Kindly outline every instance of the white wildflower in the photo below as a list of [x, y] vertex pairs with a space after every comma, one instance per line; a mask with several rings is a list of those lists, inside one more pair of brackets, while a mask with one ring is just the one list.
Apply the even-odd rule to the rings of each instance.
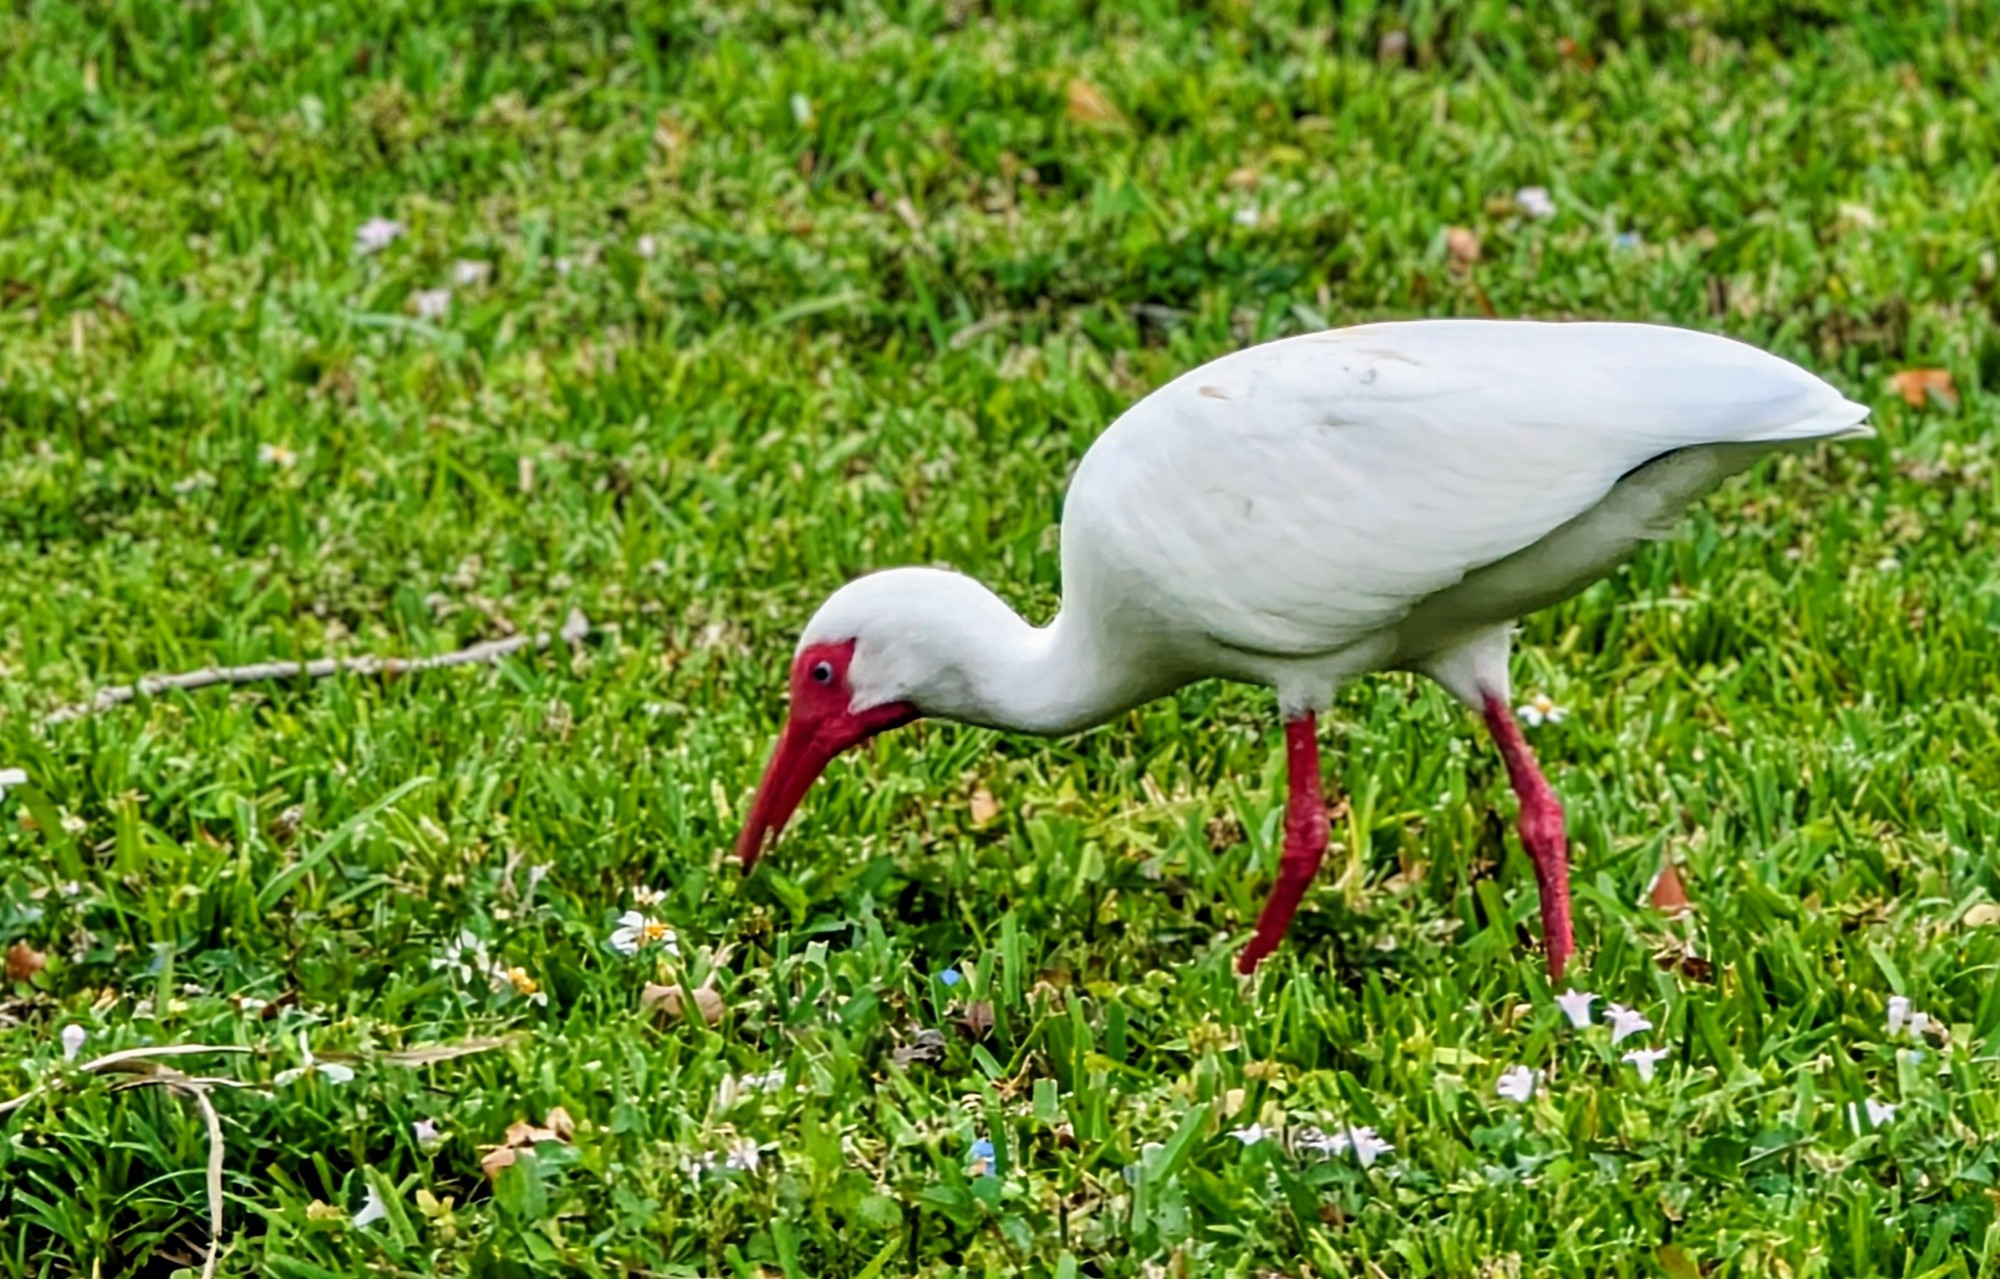
[[59, 1033], [65, 1061], [75, 1061], [88, 1037], [88, 1033], [81, 1025], [69, 1024]]
[[427, 1152], [433, 1151], [442, 1145], [444, 1139], [434, 1120], [427, 1118], [412, 1121], [412, 1136], [419, 1148]]
[[497, 970], [487, 950], [484, 940], [469, 930], [462, 930], [453, 944], [431, 962], [432, 969], [448, 971], [462, 984], [473, 984], [481, 980], [490, 980]]
[[414, 311], [421, 320], [438, 320], [444, 318], [449, 309], [453, 292], [448, 288], [436, 288], [427, 290], [420, 290], [412, 294], [411, 300]]
[[1393, 1145], [1379, 1137], [1374, 1128], [1363, 1126], [1348, 1126], [1329, 1133], [1312, 1126], [1303, 1128], [1291, 1139], [1294, 1152], [1315, 1154], [1323, 1158], [1344, 1154], [1352, 1154], [1364, 1169], [1371, 1167], [1382, 1156], [1393, 1152]]
[[1653, 1028], [1653, 1023], [1642, 1014], [1619, 1004], [1609, 1004], [1606, 1010], [1606, 1019], [1612, 1030], [1612, 1041], [1614, 1045], [1631, 1036]]
[[1554, 724], [1561, 723], [1569, 713], [1545, 693], [1538, 693], [1517, 709], [1518, 716], [1531, 726], [1539, 726], [1545, 723]]
[[460, 259], [454, 263], [452, 276], [454, 284], [460, 287], [469, 288], [484, 284], [490, 277], [493, 265], [487, 261], [471, 259]]
[[1670, 1049], [1661, 1048], [1630, 1050], [1623, 1055], [1622, 1060], [1633, 1065], [1642, 1081], [1649, 1081], [1653, 1080], [1659, 1062], [1670, 1055]]
[[283, 445], [265, 442], [259, 445], [257, 455], [259, 462], [288, 470], [297, 464], [298, 456], [294, 450]]
[[759, 1167], [761, 1160], [761, 1153], [757, 1144], [753, 1141], [745, 1139], [732, 1145], [724, 1155], [724, 1166], [731, 1170], [746, 1172], [754, 1171]]
[[335, 1085], [343, 1085], [352, 1081], [356, 1074], [352, 1068], [340, 1063], [319, 1061], [311, 1051], [306, 1030], [300, 1030], [299, 1041], [302, 1062], [301, 1066], [283, 1071], [274, 1077], [273, 1084], [282, 1087], [316, 1075]]
[[667, 895], [664, 890], [659, 890], [646, 885], [635, 885], [631, 890], [631, 896], [636, 906], [643, 910], [652, 908], [662, 903]]
[[21, 768], [5, 768], [0, 770], [0, 800], [5, 797], [6, 792], [9, 788], [27, 785], [29, 781], [28, 774]]
[[1547, 188], [1539, 186], [1523, 187], [1515, 194], [1515, 205], [1527, 216], [1536, 220], [1544, 220], [1554, 217], [1557, 212], [1557, 207]]
[[177, 495], [186, 495], [194, 492], [214, 488], [216, 483], [215, 477], [206, 470], [198, 470], [174, 482], [170, 487], [172, 492]]
[[1496, 1092], [1501, 1098], [1524, 1105], [1535, 1095], [1538, 1079], [1538, 1072], [1523, 1065], [1515, 1065], [1503, 1072], [1496, 1083]]
[[1261, 215], [1257, 205], [1246, 205], [1236, 210], [1232, 219], [1236, 225], [1248, 228], [1253, 228], [1259, 225]]
[[364, 1229], [389, 1215], [385, 1203], [372, 1179], [365, 1179], [365, 1204], [352, 1218], [352, 1225], [358, 1228]]
[[1895, 1117], [1898, 1107], [1894, 1104], [1868, 1098], [1860, 1107], [1850, 1104], [1848, 1108], [1851, 1125], [1858, 1131], [1862, 1128], [1861, 1116], [1865, 1108], [1868, 1126], [1878, 1128], [1884, 1126]]
[[1592, 992], [1572, 990], [1557, 996], [1555, 1000], [1574, 1028], [1586, 1028], [1592, 1024], [1590, 1007], [1599, 997]]
[[1254, 1122], [1247, 1126], [1232, 1130], [1228, 1135], [1246, 1146], [1265, 1140], [1268, 1134], [1261, 1124]]
[[618, 926], [609, 937], [608, 943], [613, 949], [631, 956], [647, 946], [658, 946], [674, 957], [679, 955], [677, 937], [673, 929], [663, 921], [651, 918], [636, 910], [626, 912], [618, 918]]
[[511, 990], [531, 1004], [546, 1006], [549, 1000], [539, 983], [525, 968], [518, 966], [496, 968], [491, 980], [495, 993]]
[[636, 251], [640, 257], [649, 259], [655, 256], [657, 252], [658, 244], [656, 237], [651, 234], [642, 234], [637, 238], [635, 246]]
[[374, 217], [365, 222], [357, 229], [355, 247], [357, 252], [363, 254], [375, 254], [405, 234], [407, 228], [399, 221], [378, 217]]

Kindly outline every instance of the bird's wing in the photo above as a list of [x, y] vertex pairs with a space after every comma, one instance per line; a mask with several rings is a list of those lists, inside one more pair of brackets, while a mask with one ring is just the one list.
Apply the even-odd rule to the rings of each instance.
[[1471, 321], [1386, 323], [1294, 338], [1237, 352], [1187, 374], [1143, 400], [1108, 429], [1080, 465], [1064, 508], [1065, 593], [1200, 630], [1215, 642], [1258, 653], [1300, 655], [1338, 650], [1394, 623], [1427, 597], [1537, 541], [1600, 501], [1624, 474], [1660, 455], [1694, 445], [1790, 441], [1853, 432], [1867, 413], [1816, 377], [1779, 358], [1722, 337], [1654, 325]]

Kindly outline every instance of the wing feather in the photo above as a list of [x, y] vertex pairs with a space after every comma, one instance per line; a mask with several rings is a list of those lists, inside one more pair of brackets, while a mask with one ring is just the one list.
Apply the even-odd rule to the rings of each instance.
[[1144, 399], [1109, 428], [1080, 465], [1065, 506], [1064, 589], [1104, 609], [1143, 614], [1159, 625], [1193, 627], [1218, 644], [1257, 653], [1304, 655], [1341, 649], [1395, 623], [1428, 597], [1532, 544], [1598, 503], [1627, 472], [1676, 449], [1713, 443], [1776, 443], [1851, 432], [1867, 412], [1803, 369], [1749, 346], [1693, 331], [1647, 325], [1420, 320], [1297, 337], [1241, 351], [1194, 370]]

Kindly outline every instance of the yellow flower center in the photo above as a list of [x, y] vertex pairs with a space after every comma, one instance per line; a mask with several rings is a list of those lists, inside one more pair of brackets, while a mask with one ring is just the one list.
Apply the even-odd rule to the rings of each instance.
[[539, 992], [539, 983], [522, 967], [517, 966], [507, 969], [506, 977], [519, 994], [526, 996], [531, 996]]
[[656, 943], [664, 940], [671, 935], [672, 930], [664, 921], [650, 920], [644, 925], [643, 932], [646, 941]]

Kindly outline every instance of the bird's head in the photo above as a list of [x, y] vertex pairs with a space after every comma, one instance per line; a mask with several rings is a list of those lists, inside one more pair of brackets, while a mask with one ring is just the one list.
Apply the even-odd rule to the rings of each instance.
[[967, 655], [978, 651], [978, 638], [1006, 619], [1018, 626], [1020, 620], [983, 586], [959, 574], [935, 569], [909, 568], [883, 571], [852, 581], [829, 597], [807, 625], [790, 666], [791, 706], [737, 846], [745, 872], [793, 813], [816, 778], [836, 755], [885, 731], [931, 714], [963, 719], [976, 717], [978, 675]]

